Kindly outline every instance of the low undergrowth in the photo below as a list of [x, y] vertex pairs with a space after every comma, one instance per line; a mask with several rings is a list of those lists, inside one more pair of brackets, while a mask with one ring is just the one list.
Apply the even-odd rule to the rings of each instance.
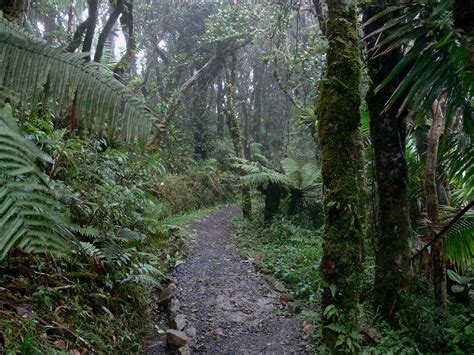
[[25, 127], [42, 144], [42, 149], [50, 156], [52, 164], [44, 167], [45, 173], [50, 176], [54, 194], [61, 205], [62, 213], [70, 219], [70, 230], [75, 238], [69, 241], [70, 250], [64, 255], [42, 254], [29, 254], [14, 248], [0, 265], [0, 352], [33, 354], [48, 353], [82, 353], [92, 351], [102, 353], [140, 353], [147, 328], [147, 319], [150, 308], [150, 287], [160, 287], [161, 278], [182, 256], [186, 236], [176, 224], [186, 220], [186, 215], [196, 210], [210, 207], [233, 199], [233, 181], [230, 174], [221, 171], [216, 161], [191, 164], [177, 175], [159, 154], [144, 156], [117, 148], [108, 148], [103, 141], [97, 140], [93, 143], [78, 139], [64, 139], [60, 131], [44, 132], [44, 127]]
[[[365, 261], [362, 288], [362, 295], [366, 295], [358, 308], [360, 334], [346, 334], [341, 326], [341, 336], [350, 337], [354, 347], [352, 351], [363, 354], [400, 354], [445, 353], [467, 354], [474, 352], [474, 315], [473, 306], [465, 306], [451, 302], [447, 311], [441, 312], [433, 305], [431, 283], [422, 277], [413, 281], [414, 292], [406, 304], [410, 306], [397, 316], [398, 327], [390, 326], [381, 318], [370, 298], [374, 275], [374, 260], [368, 255]], [[251, 258], [262, 272], [271, 273], [285, 284], [295, 297], [301, 311], [299, 316], [302, 320], [304, 331], [313, 333], [312, 353], [331, 353], [323, 347], [321, 336], [320, 309], [321, 282], [318, 269], [322, 254], [322, 225], [315, 223], [309, 214], [292, 217], [279, 216], [269, 225], [265, 225], [261, 220], [262, 211], [256, 211], [251, 221], [242, 221], [242, 231], [237, 237], [238, 246], [241, 252]]]

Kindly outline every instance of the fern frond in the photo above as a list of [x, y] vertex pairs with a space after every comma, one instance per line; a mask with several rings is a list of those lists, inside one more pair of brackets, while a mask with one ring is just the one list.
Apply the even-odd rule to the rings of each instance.
[[77, 243], [81, 252], [82, 252], [89, 257], [96, 256], [98, 259], [105, 260], [106, 258], [102, 251], [96, 246], [92, 243], [88, 242], [83, 242], [81, 241]]
[[52, 196], [47, 179], [36, 166], [36, 159], [43, 155], [34, 145], [18, 133], [18, 127], [12, 129], [11, 125], [14, 121], [5, 106], [0, 108], [0, 244], [0, 260], [4, 258], [13, 247], [18, 247], [27, 252], [47, 252], [64, 253], [67, 249], [67, 239], [72, 238], [72, 234], [68, 230], [68, 223], [62, 214], [58, 212], [59, 204]]
[[242, 181], [245, 185], [254, 187], [264, 185], [270, 182], [276, 183], [285, 186], [289, 186], [289, 181], [287, 177], [283, 174], [271, 169], [267, 168], [258, 162], [253, 162], [243, 159], [235, 157], [233, 167], [244, 172], [246, 175], [241, 178]]
[[105, 131], [111, 140], [119, 134], [125, 142], [137, 142], [145, 146], [157, 119], [136, 96], [121, 83], [114, 79], [99, 63], [86, 63], [84, 59], [85, 54], [65, 53], [62, 49], [53, 47], [24, 33], [0, 17], [0, 87], [4, 86], [18, 94], [23, 108], [28, 104], [34, 106], [46, 89], [58, 107], [64, 110], [72, 109], [75, 117], [85, 130], [93, 130], [100, 135]]
[[287, 186], [289, 183], [288, 179], [283, 175], [277, 172], [271, 171], [264, 171], [243, 176], [241, 179], [245, 186], [250, 186], [254, 186], [253, 187], [265, 185], [269, 183], [275, 183], [280, 185]]
[[149, 286], [155, 286], [160, 287], [159, 279], [165, 275], [161, 271], [152, 265], [153, 264], [140, 262], [139, 263], [133, 264], [131, 272], [120, 282], [127, 283], [132, 282]]

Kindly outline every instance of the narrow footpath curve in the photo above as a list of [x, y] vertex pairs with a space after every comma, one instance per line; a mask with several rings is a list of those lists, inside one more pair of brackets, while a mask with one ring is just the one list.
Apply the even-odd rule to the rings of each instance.
[[299, 321], [284, 312], [278, 296], [263, 279], [252, 263], [244, 259], [238, 254], [233, 239], [237, 230], [232, 220], [241, 212], [237, 207], [229, 207], [220, 210], [203, 219], [193, 222], [190, 227], [195, 234], [196, 239], [189, 252], [189, 256], [185, 263], [178, 266], [172, 274], [177, 286], [176, 295], [181, 305], [180, 313], [184, 314], [189, 323], [195, 328], [196, 334], [190, 345], [191, 353], [226, 354], [305, 354], [305, 339]]

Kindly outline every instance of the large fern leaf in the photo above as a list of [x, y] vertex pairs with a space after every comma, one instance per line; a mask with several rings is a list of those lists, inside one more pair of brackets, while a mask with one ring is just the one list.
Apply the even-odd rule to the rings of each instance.
[[60, 48], [55, 48], [33, 37], [24, 31], [17, 28], [6, 20], [0, 15], [0, 87], [4, 86], [18, 94], [24, 107], [29, 104], [34, 105], [45, 91], [52, 97], [58, 108], [68, 110], [72, 108], [73, 112], [72, 116], [81, 124], [82, 128], [95, 131], [100, 134], [106, 132], [111, 140], [119, 134], [121, 138], [128, 142], [138, 141], [144, 147], [157, 119], [136, 96], [121, 83], [114, 79], [99, 63], [87, 63], [84, 58], [85, 54], [66, 53]]
[[265, 185], [269, 183], [275, 183], [284, 186], [288, 186], [290, 183], [289, 179], [285, 175], [278, 172], [274, 170], [267, 168], [258, 162], [252, 162], [244, 159], [238, 158], [233, 158], [234, 162], [233, 167], [244, 172], [246, 175], [241, 177], [243, 184], [247, 186], [260, 186]]
[[19, 133], [12, 118], [7, 106], [1, 105], [0, 110], [0, 260], [2, 260], [13, 247], [18, 247], [27, 252], [54, 252], [59, 253], [65, 251], [68, 238], [73, 236], [66, 228], [67, 222], [58, 211], [58, 204], [51, 195], [47, 180], [36, 166], [35, 160], [41, 157], [42, 153]]

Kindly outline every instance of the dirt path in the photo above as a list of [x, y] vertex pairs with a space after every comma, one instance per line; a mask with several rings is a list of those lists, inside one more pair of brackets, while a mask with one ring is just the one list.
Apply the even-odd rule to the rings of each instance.
[[193, 222], [190, 226], [196, 236], [196, 240], [189, 252], [189, 258], [171, 274], [177, 285], [176, 296], [181, 305], [179, 313], [184, 314], [196, 334], [190, 345], [191, 353], [226, 354], [304, 354], [305, 343], [299, 320], [285, 314], [278, 296], [263, 279], [252, 263], [245, 260], [237, 253], [233, 238], [237, 229], [232, 222], [234, 217], [240, 213], [238, 208], [230, 207], [218, 211], [203, 219]]

